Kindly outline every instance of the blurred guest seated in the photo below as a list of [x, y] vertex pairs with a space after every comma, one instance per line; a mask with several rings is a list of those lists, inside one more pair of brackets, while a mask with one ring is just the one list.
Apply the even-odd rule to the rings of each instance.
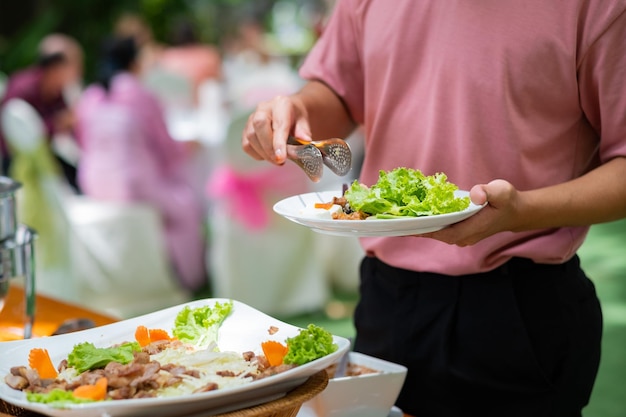
[[[39, 48], [39, 57], [36, 64], [12, 75], [7, 84], [5, 93], [0, 104], [1, 109], [10, 99], [19, 98], [27, 102], [37, 111], [44, 121], [48, 141], [51, 142], [55, 135], [61, 133], [71, 133], [74, 126], [74, 116], [66, 101], [66, 92], [71, 90], [75, 91], [82, 77], [83, 63], [82, 49], [74, 39], [62, 34], [52, 34], [45, 37], [41, 42]], [[8, 173], [11, 157], [6, 141], [0, 132], [0, 149], [3, 156], [2, 166], [4, 174]], [[57, 157], [69, 183], [76, 188], [75, 170], [62, 159]]]
[[146, 202], [156, 208], [161, 213], [170, 258], [181, 285], [187, 289], [194, 290], [204, 285], [206, 281], [203, 256], [202, 217], [200, 206], [183, 174], [187, 155], [183, 144], [176, 142], [169, 136], [164, 122], [162, 110], [156, 98], [144, 88], [139, 80], [138, 50], [132, 38], [116, 39], [105, 42], [99, 82], [87, 88], [77, 107], [77, 136], [82, 149], [82, 155], [79, 164], [79, 182], [85, 194], [94, 198], [112, 201]]
[[184, 77], [191, 81], [194, 91], [195, 97], [197, 103], [197, 98], [198, 90], [205, 81], [213, 79], [219, 79], [221, 76], [221, 57], [216, 47], [210, 45], [201, 43], [198, 38], [191, 22], [187, 20], [181, 20], [175, 25], [171, 39], [171, 46], [164, 49], [160, 55], [158, 60], [158, 64], [161, 68]]
[[133, 38], [138, 49], [138, 63], [140, 72], [144, 73], [152, 68], [157, 62], [163, 50], [164, 46], [155, 40], [152, 29], [145, 20], [139, 15], [131, 12], [127, 12], [120, 15], [115, 24], [114, 32], [116, 37], [123, 38], [129, 37]]
[[295, 70], [291, 66], [287, 57], [270, 54], [264, 29], [259, 16], [249, 15], [243, 17], [237, 27], [236, 33], [226, 39], [224, 45], [224, 75], [226, 86], [226, 92], [231, 110], [234, 114], [250, 111], [259, 103], [279, 91], [295, 91], [302, 85], [302, 81]]

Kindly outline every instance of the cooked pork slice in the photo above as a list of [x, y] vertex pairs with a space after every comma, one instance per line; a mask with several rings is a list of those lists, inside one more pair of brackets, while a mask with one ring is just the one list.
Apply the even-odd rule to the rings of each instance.
[[28, 380], [24, 377], [19, 375], [15, 375], [11, 373], [7, 375], [6, 375], [4, 380], [7, 385], [14, 389], [18, 390], [22, 390], [26, 389], [29, 385], [29, 384]]
[[128, 386], [121, 387], [117, 389], [109, 391], [107, 395], [108, 395], [108, 397], [114, 400], [119, 400], [133, 398], [137, 390], [133, 387], [131, 387], [127, 385]]
[[213, 382], [210, 382], [205, 385], [193, 391], [193, 393], [209, 392], [210, 391], [216, 390], [219, 388], [218, 384]]

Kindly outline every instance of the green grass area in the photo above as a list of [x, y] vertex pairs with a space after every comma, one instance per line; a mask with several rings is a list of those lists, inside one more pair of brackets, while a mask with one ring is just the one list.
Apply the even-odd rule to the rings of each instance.
[[[579, 253], [582, 264], [587, 274], [594, 282], [602, 305], [604, 316], [604, 333], [602, 357], [599, 373], [590, 404], [584, 412], [584, 417], [626, 417], [626, 220], [593, 226], [587, 239]], [[284, 318], [284, 321], [303, 327], [310, 323], [314, 323], [324, 327], [335, 334], [347, 337], [353, 336], [355, 332], [352, 321], [352, 314], [357, 298], [355, 294], [336, 294], [324, 312]]]
[[584, 413], [585, 417], [626, 417], [626, 228], [626, 220], [593, 226], [587, 240], [579, 252], [583, 266], [588, 276], [594, 281], [602, 305], [604, 318], [604, 331], [602, 357], [598, 377], [590, 403]]

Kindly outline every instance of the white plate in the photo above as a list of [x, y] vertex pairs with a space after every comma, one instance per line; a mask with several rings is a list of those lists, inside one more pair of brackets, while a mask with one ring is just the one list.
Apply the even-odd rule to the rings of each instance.
[[[4, 381], [4, 376], [9, 373], [12, 366], [27, 365], [29, 349], [37, 347], [48, 349], [53, 363], [58, 364], [71, 351], [74, 345], [86, 341], [94, 343], [98, 347], [107, 347], [116, 343], [134, 340], [134, 332], [138, 325], [169, 330], [173, 327], [175, 317], [184, 306], [194, 307], [228, 301], [224, 299], [205, 299], [191, 302], [109, 325], [65, 335], [0, 343], [0, 398], [8, 403], [49, 416], [70, 417], [97, 417], [140, 416], [162, 417], [188, 415], [202, 411], [204, 416], [235, 410], [270, 401], [282, 397], [291, 389], [303, 383], [310, 376], [332, 364], [349, 348], [348, 339], [334, 336], [334, 340], [339, 348], [334, 353], [277, 375], [261, 379], [242, 386], [231, 387], [209, 392], [165, 398], [153, 398], [110, 401], [71, 405], [66, 409], [56, 409], [43, 404], [28, 402], [23, 392], [12, 389]], [[240, 302], [234, 301], [233, 312], [223, 323], [219, 331], [218, 345], [221, 351], [251, 352], [262, 353], [260, 343], [270, 339], [284, 342], [286, 338], [296, 336], [300, 329], [271, 317]], [[273, 325], [280, 330], [270, 337], [268, 331]]]
[[[337, 197], [342, 194], [337, 191], [326, 191], [298, 195], [287, 198], [276, 203], [273, 208], [275, 212], [294, 222], [304, 225], [318, 232], [332, 235], [365, 237], [370, 236], [404, 236], [421, 234], [436, 231], [465, 219], [475, 214], [484, 207], [470, 203], [469, 207], [462, 211], [438, 215], [393, 219], [381, 219], [369, 218], [365, 220], [340, 220], [317, 218], [307, 214], [303, 214], [302, 210], [307, 207], [311, 207], [318, 202], [324, 203], [332, 201], [333, 197]], [[455, 196], [460, 197], [469, 196], [469, 191], [456, 191]]]

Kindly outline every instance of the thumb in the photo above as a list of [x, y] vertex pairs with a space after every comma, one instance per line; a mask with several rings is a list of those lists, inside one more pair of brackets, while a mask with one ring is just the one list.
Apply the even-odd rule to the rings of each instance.
[[488, 183], [474, 186], [470, 191], [470, 197], [473, 202], [478, 205], [488, 203], [493, 206], [499, 206], [506, 202], [511, 197], [515, 190], [513, 186], [508, 181], [500, 179], [496, 179]]
[[470, 191], [470, 199], [472, 203], [479, 206], [484, 204], [488, 202], [488, 196], [486, 188], [488, 186], [484, 184], [479, 184], [472, 187]]

